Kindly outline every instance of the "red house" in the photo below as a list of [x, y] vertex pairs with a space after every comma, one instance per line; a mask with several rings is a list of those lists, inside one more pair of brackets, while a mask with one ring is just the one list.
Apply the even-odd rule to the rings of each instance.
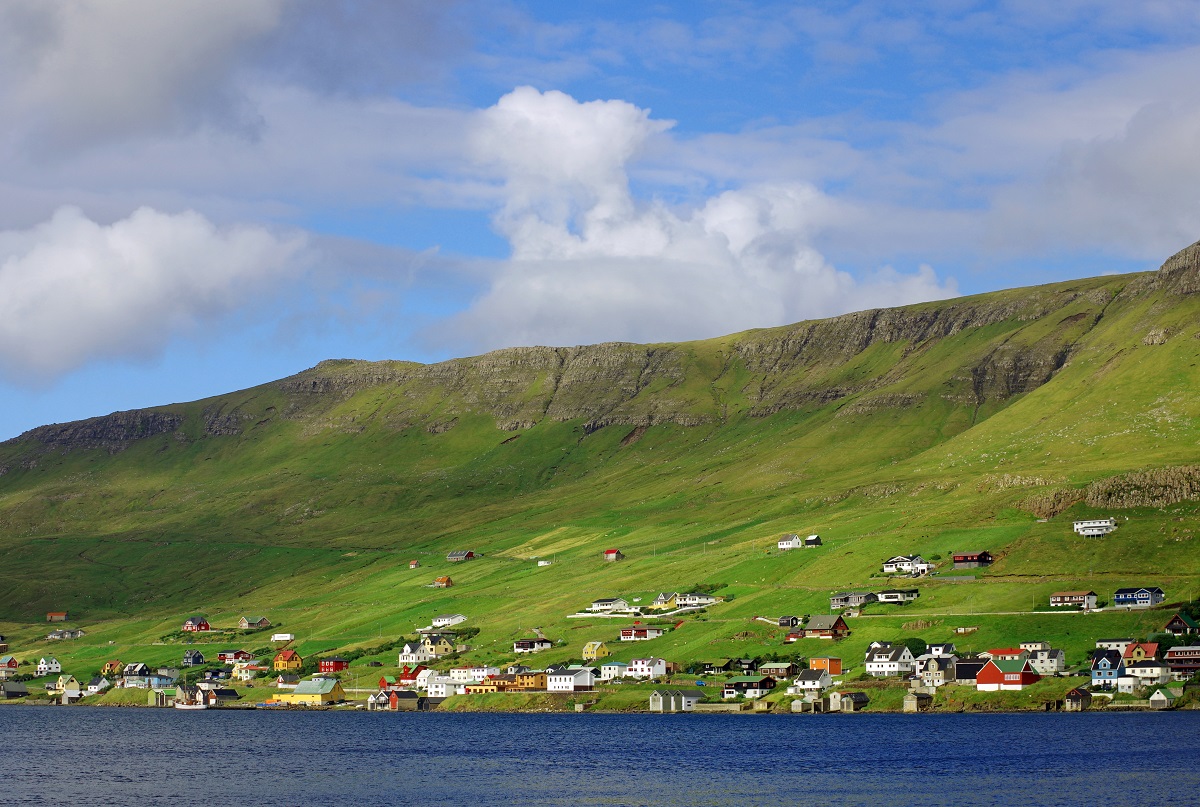
[[199, 632], [211, 630], [209, 622], [203, 616], [195, 616], [186, 620], [183, 624], [182, 631], [187, 632]]
[[46, 622], [62, 622], [67, 620], [68, 612], [46, 612]]
[[810, 618], [805, 627], [803, 633], [806, 638], [840, 639], [848, 635], [850, 631], [846, 622], [841, 615], [833, 616], [817, 615]]
[[248, 661], [253, 660], [254, 656], [249, 652], [242, 650], [226, 650], [218, 652], [218, 661], [227, 664], [243, 661]]
[[18, 667], [19, 663], [15, 657], [10, 655], [0, 658], [0, 669], [16, 671]]
[[953, 565], [955, 569], [977, 568], [989, 565], [995, 560], [990, 552], [985, 550], [985, 551], [953, 553]]
[[980, 670], [976, 677], [977, 691], [1020, 690], [1029, 685], [1039, 681], [1041, 676], [1034, 670], [1028, 660], [1004, 660], [990, 659]]
[[332, 673], [344, 670], [349, 667], [349, 661], [340, 657], [333, 657], [319, 660], [319, 672], [324, 673]]
[[404, 665], [396, 676], [398, 683], [404, 686], [410, 686], [415, 685], [417, 679], [420, 674], [428, 668], [424, 665]]

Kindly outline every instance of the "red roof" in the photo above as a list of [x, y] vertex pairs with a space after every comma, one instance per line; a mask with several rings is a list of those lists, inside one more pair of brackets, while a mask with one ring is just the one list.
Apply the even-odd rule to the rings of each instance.
[[285, 649], [278, 653], [275, 658], [278, 660], [288, 661], [294, 658], [300, 658], [296, 651], [289, 649]]
[[605, 551], [605, 554], [614, 554], [619, 552], [619, 549], [609, 549]]

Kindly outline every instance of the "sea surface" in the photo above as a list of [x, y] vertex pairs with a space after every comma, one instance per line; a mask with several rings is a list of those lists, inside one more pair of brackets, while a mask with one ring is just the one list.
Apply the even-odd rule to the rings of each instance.
[[101, 805], [215, 804], [276, 805], [861, 805], [1154, 805], [1200, 805], [1200, 712], [1095, 714], [875, 715], [710, 715], [478, 714], [221, 711], [181, 712], [163, 709], [7, 706], [0, 708], [0, 797], [4, 804]]

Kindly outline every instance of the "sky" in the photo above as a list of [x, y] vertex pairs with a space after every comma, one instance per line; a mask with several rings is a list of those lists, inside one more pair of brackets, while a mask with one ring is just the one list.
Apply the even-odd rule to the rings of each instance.
[[689, 340], [862, 310], [1089, 276], [1151, 269], [1200, 237], [1200, 9], [1195, 0], [928, 0], [924, 2], [672, 2], [460, 0], [0, 0], [0, 440], [40, 425], [222, 394], [291, 375], [330, 357], [431, 362], [512, 346]]

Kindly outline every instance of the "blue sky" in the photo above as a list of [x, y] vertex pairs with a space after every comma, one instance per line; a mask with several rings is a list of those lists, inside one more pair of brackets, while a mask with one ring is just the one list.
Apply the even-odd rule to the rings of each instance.
[[858, 310], [1084, 276], [1149, 269], [1200, 236], [1200, 6], [1189, 0], [1129, 2], [689, 2], [685, 3], [339, 0], [8, 0], [0, 4], [0, 334], [0, 440], [38, 425], [214, 395], [283, 377], [328, 358], [438, 360], [513, 345], [693, 339]]

